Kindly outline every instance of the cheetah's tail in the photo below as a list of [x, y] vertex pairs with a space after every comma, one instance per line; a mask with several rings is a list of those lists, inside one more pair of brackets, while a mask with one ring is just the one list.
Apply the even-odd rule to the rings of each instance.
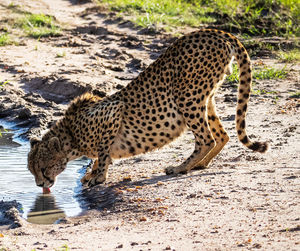
[[246, 125], [245, 121], [248, 101], [250, 96], [252, 80], [251, 66], [251, 62], [248, 54], [246, 50], [239, 40], [234, 36], [230, 34], [224, 34], [230, 42], [234, 47], [234, 55], [237, 61], [239, 68], [240, 73], [239, 77], [238, 100], [236, 114], [236, 128], [238, 136], [239, 141], [240, 141], [248, 148], [254, 151], [263, 153], [267, 151], [268, 147], [268, 142], [255, 142], [251, 141], [247, 135], [246, 130]]

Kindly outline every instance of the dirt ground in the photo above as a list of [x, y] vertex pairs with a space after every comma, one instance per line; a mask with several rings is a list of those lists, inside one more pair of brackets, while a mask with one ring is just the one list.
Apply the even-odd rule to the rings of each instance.
[[[255, 89], [264, 90], [270, 94], [252, 95], [247, 116], [248, 132], [253, 139], [270, 142], [270, 150], [264, 155], [246, 150], [237, 140], [234, 121], [236, 102], [236, 89], [226, 84], [221, 88], [216, 99], [218, 112], [230, 136], [231, 140], [208, 169], [177, 176], [166, 176], [163, 171], [167, 166], [180, 164], [193, 150], [193, 135], [188, 131], [174, 142], [158, 151], [128, 159], [115, 161], [109, 170], [109, 177], [107, 182], [92, 189], [82, 191], [78, 199], [89, 208], [83, 215], [73, 218], [68, 218], [55, 225], [37, 225], [18, 219], [20, 227], [12, 229], [0, 228], [0, 250], [211, 250], [300, 250], [300, 155], [299, 98], [290, 95], [300, 89], [299, 65], [286, 65], [290, 71], [287, 79], [257, 81]], [[21, 46], [6, 46], [0, 48], [0, 68], [1, 80], [10, 80], [0, 93], [0, 117], [29, 129], [23, 136], [39, 135], [62, 115], [63, 110], [71, 99], [89, 90], [101, 96], [117, 91], [124, 86], [156, 58], [175, 39], [166, 33], [136, 28], [131, 23], [105, 10], [98, 9], [89, 1], [45, 0], [34, 1], [26, 0], [16, 1], [23, 8], [35, 13], [43, 12], [52, 15], [67, 28], [61, 36], [37, 40], [24, 39]], [[283, 64], [269, 57], [252, 58], [254, 65], [264, 64], [269, 67], [282, 68]], [[8, 0], [2, 0], [0, 7], [0, 16], [5, 15]]]

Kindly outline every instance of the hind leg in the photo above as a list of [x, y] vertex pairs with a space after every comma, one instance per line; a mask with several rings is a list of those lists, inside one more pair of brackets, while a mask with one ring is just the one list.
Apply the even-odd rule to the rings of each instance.
[[169, 167], [166, 169], [166, 173], [169, 174], [186, 173], [192, 169], [214, 148], [216, 144], [212, 134], [208, 125], [206, 99], [201, 104], [193, 106], [189, 105], [186, 106], [183, 112], [184, 118], [188, 127], [190, 128], [194, 135], [195, 139], [195, 147], [194, 151], [190, 157], [180, 165], [176, 167]]
[[203, 169], [207, 167], [212, 160], [223, 148], [229, 140], [229, 137], [222, 125], [220, 120], [218, 116], [216, 115], [215, 106], [214, 96], [213, 95], [209, 97], [208, 104], [208, 123], [214, 139], [216, 143], [216, 146], [205, 156], [203, 160], [200, 161], [194, 169]]

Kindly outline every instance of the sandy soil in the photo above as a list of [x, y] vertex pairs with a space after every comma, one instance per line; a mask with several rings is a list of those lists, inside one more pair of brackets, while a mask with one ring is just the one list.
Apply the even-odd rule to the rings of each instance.
[[[231, 137], [230, 141], [208, 169], [178, 176], [165, 176], [164, 167], [181, 163], [193, 151], [193, 137], [188, 131], [174, 142], [160, 150], [130, 159], [115, 161], [109, 170], [109, 177], [107, 182], [92, 189], [82, 191], [78, 199], [89, 208], [83, 215], [62, 220], [59, 224], [42, 226], [27, 223], [12, 212], [17, 223], [0, 227], [0, 250], [64, 250], [65, 245], [71, 250], [245, 250], [259, 249], [266, 250], [300, 250], [300, 244], [300, 192], [300, 157], [299, 98], [293, 98], [291, 94], [299, 89], [299, 65], [286, 65], [290, 71], [287, 79], [258, 81], [253, 88], [277, 93], [252, 95], [247, 118], [248, 130], [253, 139], [270, 141], [270, 150], [264, 155], [253, 153], [245, 149], [237, 140], [234, 122], [236, 102], [236, 89], [226, 84], [221, 88], [216, 99], [219, 113]], [[135, 28], [131, 23], [103, 10], [96, 8], [92, 3], [84, 1], [44, 0], [36, 1], [20, 0], [13, 2], [32, 12], [52, 14], [67, 28], [60, 37], [44, 38], [40, 40], [24, 39], [21, 46], [5, 46], [0, 49], [0, 70], [2, 79], [11, 81], [0, 92], [0, 117], [30, 129], [22, 136], [38, 135], [62, 115], [63, 110], [71, 99], [86, 91], [91, 91], [102, 96], [116, 91], [124, 86], [158, 56], [173, 40], [171, 36], [161, 32]], [[254, 64], [281, 68], [285, 65], [269, 57], [253, 58]], [[0, 17], [7, 9], [3, 6], [11, 1], [4, 0], [0, 6]], [[63, 52], [63, 57], [56, 56]]]

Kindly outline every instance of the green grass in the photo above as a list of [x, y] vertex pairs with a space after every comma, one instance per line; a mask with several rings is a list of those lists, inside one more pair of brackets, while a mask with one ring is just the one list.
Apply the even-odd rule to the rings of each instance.
[[296, 92], [290, 93], [290, 98], [300, 98], [300, 91], [298, 91]]
[[279, 53], [279, 57], [280, 61], [287, 63], [295, 63], [300, 62], [300, 49], [296, 48], [290, 51], [280, 51]]
[[[4, 128], [1, 129], [0, 127], [0, 139], [2, 137], [2, 133], [3, 133], [8, 131]], [[1, 237], [1, 236], [0, 235], [0, 237]], [[0, 250], [1, 251], [1, 248]]]
[[70, 251], [71, 249], [67, 246], [69, 245], [65, 244], [63, 245], [59, 248], [57, 249], [53, 249], [56, 251]]
[[281, 69], [269, 68], [265, 67], [265, 68], [257, 70], [254, 70], [253, 74], [253, 78], [258, 80], [273, 79], [284, 79], [287, 77], [288, 73], [288, 72], [285, 67]]
[[[253, 70], [253, 84], [255, 84], [255, 80], [263, 80], [280, 79], [284, 79], [288, 76], [288, 72], [285, 67], [281, 69], [278, 69], [265, 67], [263, 68], [258, 68]], [[232, 70], [233, 70], [231, 75], [227, 76], [226, 81], [227, 82], [233, 86], [235, 88], [239, 87], [238, 86], [239, 80], [239, 69], [237, 65], [238, 64], [233, 64]], [[264, 90], [252, 90], [252, 93], [257, 95], [262, 94], [277, 94], [274, 92], [268, 92]]]
[[103, 0], [99, 1], [108, 5], [111, 10], [120, 12], [128, 14], [134, 16], [133, 21], [137, 24], [143, 27], [147, 27], [160, 24], [164, 24], [176, 26], [179, 25], [197, 26], [201, 23], [208, 23], [216, 20], [212, 17], [206, 15], [208, 11], [212, 11], [213, 9], [208, 7], [204, 8], [200, 8], [200, 3], [194, 3], [192, 4], [187, 1], [173, 0], [167, 0], [163, 1], [159, 0]]
[[239, 69], [237, 65], [238, 64], [233, 64], [232, 67], [232, 74], [227, 76], [226, 79], [227, 82], [236, 84], [239, 83]]
[[33, 14], [27, 11], [23, 10], [21, 6], [10, 3], [8, 6], [2, 5], [2, 7], [6, 7], [6, 16], [0, 16], [0, 31], [5, 32], [2, 36], [0, 32], [0, 45], [15, 44], [17, 45], [20, 38], [27, 36], [35, 38], [45, 37], [52, 36], [56, 36], [61, 33], [61, 29], [57, 23], [52, 16], [46, 15], [42, 13], [40, 14]]
[[66, 56], [66, 52], [64, 51], [60, 52], [57, 52], [56, 57], [58, 58], [62, 58]]
[[144, 27], [161, 25], [166, 26], [170, 26], [176, 29], [179, 26], [187, 26], [198, 27], [203, 24], [215, 26], [222, 29], [235, 32], [241, 31], [250, 35], [265, 35], [263, 34], [288, 36], [295, 35], [300, 35], [300, 1], [298, 0], [201, 0], [98, 0], [99, 4], [108, 6], [109, 10], [120, 12], [124, 15], [124, 13], [132, 16], [133, 22]]
[[5, 86], [5, 85], [9, 83], [9, 81], [3, 81], [5, 82], [0, 82], [0, 91], [1, 89], [1, 88]]
[[[264, 80], [269, 79], [267, 80], [276, 79], [283, 79], [287, 77], [288, 73], [288, 72], [285, 68], [279, 69], [265, 67], [263, 68], [258, 68], [253, 70], [253, 87], [255, 84], [255, 80]], [[234, 88], [237, 88], [239, 81], [239, 69], [236, 63], [233, 66], [233, 71], [231, 75], [227, 76], [226, 81], [230, 83]], [[255, 95], [272, 95], [274, 99], [274, 103], [276, 103], [278, 98], [277, 94], [279, 94], [275, 91], [269, 91], [262, 89], [253, 89], [252, 88], [251, 93]], [[300, 94], [298, 93], [292, 95], [295, 95], [290, 97], [298, 97], [296, 96]]]
[[12, 44], [12, 41], [8, 33], [3, 33], [5, 34], [1, 34], [0, 37], [0, 46], [4, 46], [7, 45]]
[[43, 14], [27, 14], [27, 15], [19, 20], [18, 24], [25, 32], [28, 36], [36, 38], [52, 36], [56, 36], [60, 34], [61, 30], [58, 25], [55, 24], [53, 18], [50, 16]]
[[272, 98], [272, 102], [273, 104], [277, 104], [278, 100], [279, 100], [278, 93], [277, 91], [269, 91], [262, 89], [251, 89], [251, 94], [254, 95], [260, 96], [261, 95], [267, 95]]
[[[256, 80], [262, 80], [269, 79], [267, 80], [274, 79], [284, 79], [287, 77], [288, 73], [288, 72], [285, 67], [281, 69], [279, 69], [264, 67], [265, 68], [260, 68], [254, 69], [253, 74], [253, 79]], [[238, 64], [233, 64], [233, 68], [232, 66], [233, 71], [231, 75], [227, 76], [226, 80], [229, 82], [234, 83], [238, 83], [239, 81], [239, 69], [237, 65]]]
[[260, 41], [256, 39], [248, 38], [250, 37], [246, 35], [244, 33], [242, 37], [244, 38], [243, 43], [243, 44], [247, 50], [247, 51], [251, 58], [252, 57], [261, 57], [261, 52], [268, 53], [271, 55], [276, 51], [280, 50], [280, 44], [271, 44], [265, 41]]
[[255, 95], [262, 95], [267, 94], [274, 95], [278, 94], [277, 92], [273, 91], [267, 91], [263, 89], [255, 89], [257, 90], [252, 90], [251, 93]]

